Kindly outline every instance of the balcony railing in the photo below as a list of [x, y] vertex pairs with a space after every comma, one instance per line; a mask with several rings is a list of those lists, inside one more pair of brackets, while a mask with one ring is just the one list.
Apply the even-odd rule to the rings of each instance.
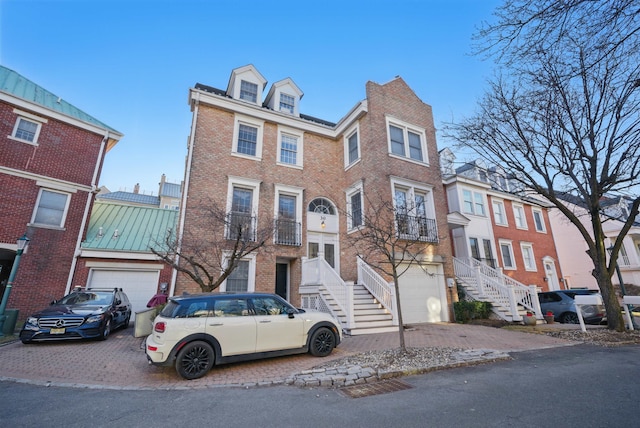
[[281, 245], [300, 246], [302, 242], [302, 227], [301, 223], [291, 219], [278, 218], [274, 220], [275, 239], [275, 243]]
[[231, 240], [252, 241], [256, 241], [256, 229], [257, 219], [249, 213], [231, 212], [226, 215], [226, 230], [225, 235], [226, 239]]
[[436, 223], [435, 219], [431, 219], [423, 217], [404, 214], [396, 214], [396, 223], [400, 237], [407, 239], [434, 243], [438, 243], [438, 236]]

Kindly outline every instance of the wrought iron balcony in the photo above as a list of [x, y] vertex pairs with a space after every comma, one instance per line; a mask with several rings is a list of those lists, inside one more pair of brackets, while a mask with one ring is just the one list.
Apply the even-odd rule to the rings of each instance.
[[229, 212], [226, 217], [226, 225], [225, 238], [229, 240], [256, 241], [256, 230], [257, 218], [248, 213], [234, 212]]
[[295, 246], [300, 246], [302, 242], [302, 227], [301, 223], [291, 219], [279, 218], [274, 220], [275, 240], [276, 244]]
[[413, 216], [405, 214], [396, 214], [396, 223], [399, 236], [406, 239], [423, 241], [426, 242], [435, 243], [439, 242], [438, 237], [437, 228], [435, 219], [431, 219], [419, 216]]

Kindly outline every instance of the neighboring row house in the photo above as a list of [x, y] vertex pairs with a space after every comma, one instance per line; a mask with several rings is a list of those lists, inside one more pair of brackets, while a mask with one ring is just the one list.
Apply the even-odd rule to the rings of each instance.
[[7, 307], [19, 309], [21, 319], [55, 299], [62, 297], [71, 285], [79, 252], [89, 221], [89, 216], [105, 155], [122, 138], [122, 134], [12, 70], [0, 66], [0, 184], [3, 190], [0, 206], [0, 213], [3, 223], [0, 233], [0, 282], [6, 283], [16, 255], [16, 239], [25, 234], [31, 241], [23, 255], [13, 285]]
[[460, 283], [475, 298], [492, 301], [495, 311], [505, 319], [519, 321], [521, 314], [515, 314], [514, 309], [539, 312], [537, 301], [537, 292], [569, 288], [561, 272], [556, 247], [549, 220], [550, 205], [526, 196], [520, 187], [499, 168], [489, 168], [480, 161], [467, 163], [457, 168], [453, 167], [455, 156], [448, 148], [441, 151], [441, 160], [449, 207], [449, 224], [453, 242], [456, 275]]
[[134, 186], [133, 192], [121, 191], [110, 192], [106, 187], [101, 187], [100, 191], [96, 197], [96, 201], [109, 201], [115, 203], [120, 203], [130, 205], [155, 207], [179, 211], [182, 194], [182, 183], [179, 184], [167, 182], [165, 174], [162, 174], [159, 185], [157, 197], [152, 194], [140, 193], [139, 183]]
[[[555, 236], [564, 237], [556, 243], [566, 282], [568, 287], [598, 289], [597, 280], [592, 276], [593, 263], [587, 252], [588, 248], [586, 242], [575, 226], [557, 210], [551, 216], [551, 225]], [[624, 285], [631, 285], [640, 286], [640, 221], [636, 220], [625, 236], [617, 261], [620, 275], [616, 274], [612, 277], [613, 284], [620, 285], [620, 276]], [[626, 197], [605, 195], [601, 200], [603, 230], [608, 240], [607, 245], [612, 246], [620, 233], [624, 224], [630, 215], [631, 201]], [[587, 210], [578, 202], [567, 197], [564, 202], [576, 214], [588, 231], [592, 230]]]
[[[251, 221], [257, 230], [260, 224], [274, 224], [275, 233], [267, 251], [245, 259], [221, 287], [221, 291], [254, 291], [276, 292], [296, 304], [313, 308], [332, 306], [346, 329], [354, 334], [397, 325], [394, 304], [389, 300], [377, 305], [384, 315], [380, 318], [354, 307], [355, 296], [363, 292], [372, 303], [370, 280], [388, 289], [390, 278], [383, 278], [361, 263], [352, 246], [346, 245], [347, 237], [363, 225], [367, 205], [391, 201], [411, 208], [403, 215], [421, 226], [418, 230], [424, 243], [419, 265], [412, 266], [400, 279], [404, 323], [450, 321], [450, 298], [446, 278], [453, 278], [450, 241], [447, 231], [447, 205], [441, 178], [432, 112], [399, 77], [385, 84], [366, 83], [366, 99], [358, 103], [336, 124], [302, 114], [299, 107], [304, 92], [289, 78], [273, 83], [265, 95], [267, 81], [253, 65], [233, 70], [226, 90], [198, 84], [188, 94], [193, 115], [183, 201], [183, 237], [197, 232], [197, 209], [205, 197], [225, 208], [232, 221]], [[180, 274], [172, 292], [176, 294], [199, 291], [194, 283]]]

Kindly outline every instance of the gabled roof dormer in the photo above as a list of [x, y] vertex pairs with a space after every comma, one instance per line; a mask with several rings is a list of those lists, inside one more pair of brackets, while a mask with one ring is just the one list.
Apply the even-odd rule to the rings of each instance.
[[262, 95], [267, 83], [267, 81], [258, 71], [253, 65], [250, 64], [245, 66], [237, 68], [232, 71], [227, 90], [227, 96], [257, 105], [261, 105]]
[[273, 83], [269, 91], [265, 100], [264, 105], [272, 110], [289, 114], [299, 117], [299, 104], [300, 100], [303, 96], [303, 93], [297, 85], [290, 78], [286, 78], [277, 82]]

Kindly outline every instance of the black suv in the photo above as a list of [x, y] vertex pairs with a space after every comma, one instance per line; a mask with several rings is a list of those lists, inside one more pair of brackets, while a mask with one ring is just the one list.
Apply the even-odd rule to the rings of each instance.
[[107, 339], [111, 331], [120, 327], [124, 328], [128, 327], [132, 312], [130, 303], [125, 293], [120, 289], [86, 289], [76, 288], [73, 292], [59, 300], [52, 302], [50, 306], [28, 317], [20, 333], [20, 338], [23, 343], [38, 341], [70, 339], [83, 339], [96, 338], [102, 340]]

